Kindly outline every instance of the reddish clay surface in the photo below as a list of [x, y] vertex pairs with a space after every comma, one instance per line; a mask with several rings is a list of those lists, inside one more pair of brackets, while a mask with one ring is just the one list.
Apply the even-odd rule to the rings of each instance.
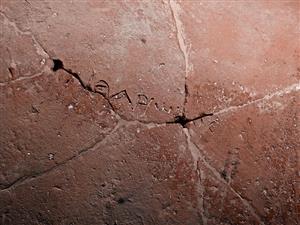
[[299, 225], [299, 181], [300, 121], [300, 1], [182, 1], [178, 0], [136, 1], [72, 0], [65, 1], [13, 0], [2, 0], [0, 6], [0, 203], [0, 225], [32, 224], [41, 225], [90, 225], [94, 224], [121, 225], [174, 225], [227, 225], [236, 224]]

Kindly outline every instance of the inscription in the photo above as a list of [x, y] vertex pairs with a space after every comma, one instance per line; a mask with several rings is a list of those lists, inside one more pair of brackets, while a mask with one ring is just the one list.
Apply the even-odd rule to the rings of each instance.
[[[140, 116], [144, 116], [150, 105], [154, 100], [154, 98], [153, 97], [149, 98], [146, 94], [142, 93], [137, 94], [137, 100], [135, 104], [133, 103], [132, 99], [127, 92], [127, 90], [125, 89], [116, 93], [112, 94], [110, 94], [110, 87], [107, 81], [101, 79], [101, 80], [97, 81], [93, 87], [92, 88], [90, 84], [87, 86], [91, 87], [92, 91], [100, 94], [104, 97], [110, 101], [113, 100], [117, 100], [126, 99], [127, 102], [133, 111], [139, 106], [143, 106], [145, 107], [145, 111]], [[160, 112], [168, 113], [169, 114], [173, 112], [173, 113], [180, 113], [179, 111], [180, 107], [178, 105], [176, 109], [176, 112], [174, 112], [173, 111], [173, 106], [167, 107], [165, 103], [160, 104], [156, 101], [154, 104], [155, 109]]]

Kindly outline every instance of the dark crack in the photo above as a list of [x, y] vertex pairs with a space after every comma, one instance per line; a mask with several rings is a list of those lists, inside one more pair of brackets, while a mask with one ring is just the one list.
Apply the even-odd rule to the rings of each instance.
[[213, 113], [201, 113], [200, 115], [193, 118], [187, 118], [186, 115], [186, 105], [188, 100], [189, 92], [187, 82], [187, 77], [185, 77], [184, 84], [184, 91], [185, 93], [183, 107], [182, 111], [182, 115], [176, 116], [172, 122], [167, 122], [168, 124], [172, 123], [179, 124], [185, 129], [188, 123], [193, 122], [200, 119], [202, 120], [204, 117], [213, 116]]
[[[61, 69], [62, 70], [63, 70], [74, 77], [75, 79], [79, 81], [80, 85], [86, 90], [93, 93], [98, 94], [105, 98], [105, 99], [108, 103], [113, 111], [122, 119], [127, 121], [131, 121], [129, 120], [128, 120], [118, 113], [116, 111], [110, 100], [111, 97], [119, 97], [116, 95], [123, 94], [124, 94], [128, 100], [130, 104], [132, 103], [126, 90], [123, 90], [112, 96], [109, 96], [109, 93], [105, 93], [102, 89], [107, 87], [108, 85], [106, 81], [102, 80], [100, 81], [104, 82], [103, 84], [99, 84], [94, 87], [97, 87], [93, 89], [90, 84], [86, 84], [81, 78], [79, 74], [75, 72], [70, 69], [65, 68], [63, 63], [64, 62], [59, 59], [52, 59], [53, 61], [53, 65], [52, 70], [55, 72]], [[142, 123], [144, 122], [142, 121], [136, 120], [138, 121]]]
[[184, 85], [185, 95], [183, 109], [183, 115], [185, 113], [186, 109], [187, 99], [189, 95], [187, 83], [187, 79], [185, 76], [185, 84]]
[[[93, 89], [90, 85], [91, 84], [87, 84], [83, 81], [78, 73], [74, 72], [70, 69], [65, 68], [63, 63], [64, 62], [59, 59], [52, 59], [53, 61], [53, 65], [52, 70], [55, 72], [59, 70], [62, 70], [73, 76], [80, 84], [84, 89], [90, 92], [94, 93], [99, 94], [104, 97], [109, 104], [112, 110], [122, 119], [126, 121], [131, 122], [136, 121], [144, 124], [148, 124], [152, 122], [146, 122], [142, 120], [128, 120], [118, 113], [117, 113], [112, 104], [110, 100], [110, 98], [116, 96], [121, 93], [125, 95], [129, 102], [129, 104], [133, 104], [126, 91], [126, 90], [121, 91], [114, 95], [110, 96], [109, 95], [109, 94], [102, 91], [101, 90], [104, 86], [100, 85], [100, 88], [96, 89], [98, 88]], [[187, 118], [185, 114], [185, 107], [187, 100], [188, 94], [188, 90], [187, 85], [185, 79], [185, 99], [182, 114], [183, 115], [175, 116], [173, 120], [169, 121], [162, 122], [160, 123], [156, 122], [156, 124], [179, 124], [183, 127], [185, 128], [188, 123], [201, 119], [208, 116], [213, 116], [213, 113], [202, 113], [198, 116], [193, 118]], [[108, 85], [106, 82], [102, 85]]]
[[126, 119], [116, 112], [108, 96], [102, 92], [101, 91], [97, 91], [97, 89], [93, 89], [90, 85], [91, 84], [86, 84], [81, 78], [79, 74], [75, 72], [70, 69], [65, 68], [63, 63], [64, 62], [59, 59], [52, 59], [53, 61], [53, 65], [52, 70], [55, 72], [59, 70], [62, 70], [73, 76], [76, 80], [78, 80], [83, 89], [96, 94], [99, 94], [104, 97], [113, 111], [121, 118], [125, 120], [127, 120]]
[[185, 115], [186, 111], [186, 107], [188, 95], [187, 79], [185, 76], [184, 85], [184, 93], [185, 93], [183, 105], [182, 111], [182, 115], [181, 116], [177, 116], [177, 118], [175, 118], [175, 121], [178, 121], [184, 128], [187, 123], [188, 123], [187, 120], [188, 120]]
[[61, 69], [73, 76], [73, 77], [79, 81], [81, 86], [85, 89], [91, 92], [97, 93], [94, 91], [93, 91], [91, 87], [90, 86], [90, 85], [84, 83], [79, 74], [75, 72], [74, 72], [70, 69], [66, 69], [63, 64], [63, 62], [59, 59], [52, 59], [53, 61], [53, 65], [52, 70], [55, 72]]
[[178, 116], [177, 115], [174, 119], [174, 121], [166, 122], [168, 124], [179, 124], [184, 128], [186, 128], [187, 124], [191, 122], [193, 122], [200, 119], [203, 119], [204, 117], [213, 116], [213, 113], [202, 113], [202, 114], [196, 117], [192, 118], [187, 118], [185, 115], [185, 114]]

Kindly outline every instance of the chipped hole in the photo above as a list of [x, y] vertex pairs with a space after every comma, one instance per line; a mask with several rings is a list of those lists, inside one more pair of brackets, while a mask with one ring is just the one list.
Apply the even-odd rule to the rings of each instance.
[[124, 198], [120, 198], [117, 200], [118, 204], [122, 204], [125, 203], [125, 199]]
[[55, 72], [59, 70], [59, 69], [63, 69], [64, 68], [63, 63], [60, 59], [53, 59], [53, 65], [52, 70]]
[[180, 115], [175, 117], [175, 121], [174, 122], [179, 124], [183, 127], [186, 127], [186, 124], [191, 121], [187, 119], [185, 115]]

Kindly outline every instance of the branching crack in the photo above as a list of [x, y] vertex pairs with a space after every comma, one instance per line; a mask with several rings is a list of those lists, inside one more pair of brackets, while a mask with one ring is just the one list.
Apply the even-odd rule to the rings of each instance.
[[201, 217], [203, 225], [206, 225], [207, 223], [207, 219], [205, 215], [204, 204], [204, 193], [205, 187], [202, 185], [201, 180], [201, 172], [199, 168], [198, 169], [198, 164], [199, 158], [202, 158], [202, 156], [200, 152], [193, 144], [191, 141], [191, 137], [187, 128], [183, 128], [183, 131], [186, 137], [186, 142], [187, 148], [190, 152], [192, 157], [194, 169], [197, 176], [196, 179], [196, 184], [195, 184], [197, 192], [198, 192], [198, 200], [197, 198], [198, 203], [198, 207], [199, 213]]
[[202, 114], [196, 117], [192, 118], [187, 118], [185, 115], [185, 114], [178, 116], [176, 116], [174, 121], [168, 122], [166, 123], [169, 124], [179, 124], [184, 128], [186, 127], [188, 123], [201, 119], [201, 121], [204, 117], [213, 116], [213, 113], [202, 113]]
[[[59, 70], [62, 70], [73, 76], [80, 84], [84, 89], [90, 92], [97, 94], [99, 94], [104, 97], [109, 104], [114, 113], [115, 113], [122, 119], [129, 122], [136, 121], [141, 122], [139, 123], [149, 124], [154, 122], [147, 122], [139, 120], [129, 120], [125, 118], [121, 115], [117, 113], [112, 104], [110, 100], [110, 97], [102, 92], [97, 91], [97, 89], [93, 89], [90, 85], [91, 84], [86, 84], [81, 78], [79, 74], [75, 72], [70, 69], [65, 68], [64, 64], [62, 63], [64, 62], [59, 59], [52, 59], [53, 61], [53, 65], [52, 70], [55, 72]], [[159, 123], [158, 122], [155, 124], [179, 124], [183, 127], [187, 127], [185, 126], [190, 122], [197, 121], [195, 120], [201, 119], [208, 116], [212, 116], [214, 114], [210, 113], [202, 113], [202, 114], [194, 118], [186, 118], [185, 114], [178, 116], [176, 116], [173, 120]]]
[[[206, 168], [209, 169], [218, 180], [219, 181], [228, 187], [241, 201], [245, 206], [251, 213], [262, 225], [264, 224], [262, 220], [250, 203], [240, 195], [237, 191], [233, 189], [231, 185], [224, 180], [220, 174], [205, 158], [205, 157], [198, 147], [191, 139], [190, 133], [188, 129], [184, 129], [184, 133], [185, 133], [187, 139], [188, 147], [190, 150], [194, 160], [194, 164], [196, 165], [197, 164], [199, 160], [201, 160]], [[203, 204], [203, 199], [198, 200]]]

